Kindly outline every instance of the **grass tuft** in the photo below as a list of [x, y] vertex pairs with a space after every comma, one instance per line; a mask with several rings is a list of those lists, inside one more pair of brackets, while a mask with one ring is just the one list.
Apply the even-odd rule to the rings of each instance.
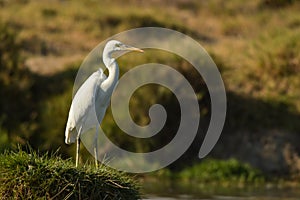
[[8, 151], [0, 155], [0, 196], [4, 199], [8, 199], [12, 198], [17, 199], [87, 199], [139, 199], [139, 194], [137, 184], [125, 174], [106, 167], [102, 165], [97, 169], [89, 165], [76, 168], [71, 160], [64, 160], [55, 154], [51, 155], [48, 154], [40, 155], [32, 150], [28, 153], [19, 149], [18, 152]]

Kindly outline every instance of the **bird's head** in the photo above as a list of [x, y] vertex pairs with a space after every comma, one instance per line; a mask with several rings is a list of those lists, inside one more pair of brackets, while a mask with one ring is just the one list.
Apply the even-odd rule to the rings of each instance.
[[143, 52], [145, 52], [144, 51], [138, 48], [127, 45], [122, 43], [122, 42], [115, 40], [111, 40], [107, 42], [104, 48], [103, 55], [107, 55], [111, 58], [117, 58], [125, 53], [132, 51]]

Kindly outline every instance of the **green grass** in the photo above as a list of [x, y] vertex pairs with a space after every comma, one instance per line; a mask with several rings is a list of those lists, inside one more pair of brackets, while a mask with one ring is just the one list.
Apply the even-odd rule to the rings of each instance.
[[226, 188], [233, 188], [256, 187], [261, 186], [267, 183], [274, 185], [279, 184], [278, 180], [264, 175], [260, 170], [253, 167], [248, 164], [239, 161], [235, 159], [231, 159], [225, 160], [208, 158], [197, 163], [193, 164], [178, 171], [173, 171], [166, 168], [148, 174], [144, 177], [140, 177], [141, 181], [147, 184], [155, 182], [159, 180], [167, 184], [173, 184], [185, 186], [191, 185], [195, 188], [200, 187], [204, 187], [208, 188], [218, 186]]
[[113, 170], [102, 165], [97, 170], [95, 167], [88, 165], [80, 166], [77, 169], [71, 160], [64, 160], [54, 154], [49, 156], [48, 154], [40, 155], [32, 150], [31, 149], [29, 154], [24, 151], [20, 150], [15, 152], [12, 151], [6, 152], [0, 155], [0, 196], [4, 199], [83, 199], [139, 199], [138, 185], [133, 180], [123, 173]]
[[247, 184], [251, 185], [260, 184], [265, 182], [265, 178], [260, 171], [254, 168], [247, 164], [239, 162], [235, 159], [223, 160], [209, 159], [205, 159], [201, 163], [188, 167], [183, 170], [179, 172], [178, 177], [181, 180], [185, 182], [192, 182], [210, 184], [219, 184], [223, 186], [233, 186], [237, 185], [242, 186]]

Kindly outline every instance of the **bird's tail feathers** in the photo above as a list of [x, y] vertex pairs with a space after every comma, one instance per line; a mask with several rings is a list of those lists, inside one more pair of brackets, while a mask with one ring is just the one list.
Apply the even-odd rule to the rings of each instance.
[[71, 129], [67, 127], [66, 129], [65, 136], [65, 143], [67, 144], [74, 143], [76, 141], [77, 137], [77, 132], [76, 128], [73, 128]]

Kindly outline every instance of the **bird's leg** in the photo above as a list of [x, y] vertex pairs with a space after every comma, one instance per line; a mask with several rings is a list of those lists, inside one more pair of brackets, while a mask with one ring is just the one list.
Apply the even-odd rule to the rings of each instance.
[[95, 163], [97, 169], [98, 167], [98, 139], [99, 125], [96, 126], [96, 131], [94, 141], [94, 151]]
[[79, 158], [80, 146], [80, 137], [78, 136], [76, 140], [77, 142], [76, 158], [76, 167], [78, 167]]

